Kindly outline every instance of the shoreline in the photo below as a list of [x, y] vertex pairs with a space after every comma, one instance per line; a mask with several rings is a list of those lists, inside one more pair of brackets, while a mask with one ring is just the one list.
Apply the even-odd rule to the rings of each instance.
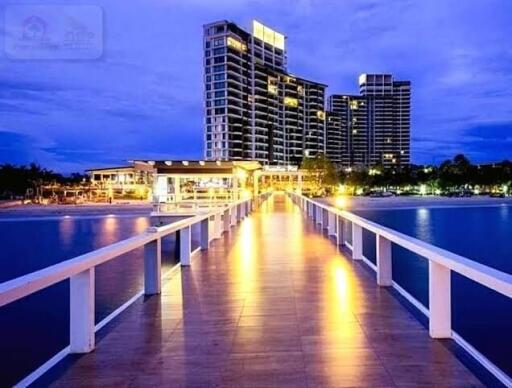
[[[448, 208], [512, 206], [512, 197], [500, 198], [481, 197], [455, 198], [436, 196], [421, 196], [374, 198], [370, 197], [346, 196], [346, 204], [344, 209], [350, 211], [373, 210], [403, 210], [423, 208]], [[11, 217], [38, 217], [51, 216], [55, 217], [76, 216], [137, 215], [149, 215], [152, 209], [152, 204], [148, 202], [119, 202], [114, 204], [102, 203], [88, 203], [75, 205], [71, 204], [62, 205], [56, 204], [47, 205], [27, 204], [18, 204], [7, 207], [0, 207], [0, 218]], [[315, 198], [315, 200], [335, 207], [335, 197], [327, 197], [325, 198]]]
[[0, 218], [12, 216], [17, 217], [69, 216], [100, 215], [98, 216], [111, 214], [122, 215], [130, 214], [137, 215], [149, 215], [152, 209], [152, 204], [148, 202], [128, 202], [126, 203], [115, 203], [111, 204], [105, 203], [90, 203], [74, 205], [70, 204], [63, 205], [55, 204], [48, 205], [28, 204], [23, 205], [19, 204], [10, 207], [0, 208]]
[[[488, 207], [512, 206], [512, 197], [500, 198], [480, 197], [456, 198], [452, 198], [437, 196], [422, 196], [400, 197], [375, 198], [367, 197], [352, 197], [346, 196], [346, 201], [345, 210], [353, 211], [372, 210], [403, 210], [423, 208], [457, 208]], [[329, 197], [325, 198], [317, 198], [316, 200], [322, 203], [335, 206], [335, 197]]]

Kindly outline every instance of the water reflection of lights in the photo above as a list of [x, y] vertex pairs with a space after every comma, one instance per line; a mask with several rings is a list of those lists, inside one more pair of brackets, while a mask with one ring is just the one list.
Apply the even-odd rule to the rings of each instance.
[[68, 248], [72, 245], [74, 232], [75, 232], [75, 221], [71, 219], [70, 215], [66, 215], [60, 220], [59, 225], [59, 232], [60, 242], [63, 248]]
[[431, 213], [430, 209], [426, 208], [419, 208], [416, 212], [416, 222], [417, 234], [418, 238], [424, 241], [428, 242], [432, 242], [431, 219]]
[[117, 217], [113, 217], [107, 216], [104, 220], [104, 234], [103, 239], [104, 241], [109, 243], [113, 242], [118, 239], [119, 229], [119, 220]]
[[149, 226], [149, 221], [146, 217], [142, 216], [141, 217], [137, 217], [135, 221], [135, 232], [138, 233], [143, 233], [150, 225]]

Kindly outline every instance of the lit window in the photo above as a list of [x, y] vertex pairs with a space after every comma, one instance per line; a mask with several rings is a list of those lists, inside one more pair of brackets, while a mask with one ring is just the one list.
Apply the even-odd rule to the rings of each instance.
[[268, 91], [270, 94], [277, 95], [278, 93], [277, 79], [273, 77], [268, 77]]
[[247, 50], [247, 46], [241, 42], [231, 37], [228, 37], [227, 40], [227, 45], [234, 48], [239, 51], [245, 51]]
[[284, 103], [286, 106], [293, 107], [298, 107], [298, 100], [295, 98], [289, 97], [285, 97], [284, 99]]

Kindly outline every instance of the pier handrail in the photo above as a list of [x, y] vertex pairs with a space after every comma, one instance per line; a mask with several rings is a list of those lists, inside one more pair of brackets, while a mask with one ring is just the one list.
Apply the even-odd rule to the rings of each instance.
[[[328, 235], [336, 238], [337, 245], [346, 246], [352, 251], [352, 260], [364, 260], [376, 273], [378, 286], [393, 286], [422, 312], [429, 318], [429, 333], [432, 338], [453, 338], [501, 381], [506, 385], [512, 385], [512, 379], [452, 330], [451, 305], [451, 270], [473, 281], [507, 297], [512, 299], [512, 275], [485, 265], [371, 221], [347, 211], [317, 201], [292, 191], [287, 191], [289, 196], [296, 205], [324, 229], [328, 229]], [[392, 276], [392, 243], [408, 250], [428, 260], [429, 268], [428, 286], [429, 296], [429, 306], [424, 306], [411, 295], [394, 282]], [[363, 254], [363, 240], [362, 235], [363, 229], [372, 232], [376, 235], [376, 265], [365, 258]], [[352, 245], [346, 241], [344, 224], [349, 221], [352, 226]]]
[[[320, 203], [304, 196], [300, 196], [320, 208], [339, 216], [361, 227], [427, 259], [433, 261], [450, 269], [474, 281], [506, 296], [512, 299], [512, 275], [498, 270], [431, 244], [361, 217], [353, 213], [325, 204]], [[299, 194], [292, 193], [294, 196]]]
[[70, 279], [70, 353], [86, 353], [92, 351], [95, 346], [94, 300], [95, 296], [94, 271], [97, 266], [138, 248], [144, 248], [144, 294], [148, 295], [159, 294], [161, 290], [161, 239], [173, 233], [180, 233], [179, 259], [181, 266], [189, 266], [193, 252], [191, 245], [191, 227], [200, 223], [200, 250], [207, 250], [212, 239], [218, 238], [246, 216], [260, 203], [269, 197], [269, 192], [254, 198], [242, 199], [191, 217], [162, 226], [148, 228], [144, 233], [112, 244], [0, 284], [0, 307], [47, 288], [66, 279]]

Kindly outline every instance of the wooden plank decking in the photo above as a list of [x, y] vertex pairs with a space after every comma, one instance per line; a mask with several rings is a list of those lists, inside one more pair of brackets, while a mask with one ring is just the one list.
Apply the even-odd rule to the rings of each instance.
[[284, 196], [276, 196], [262, 207], [194, 260], [191, 267], [183, 269], [164, 285], [162, 296], [152, 297], [134, 305], [119, 317], [110, 331], [100, 339], [94, 352], [77, 358], [53, 380], [53, 386], [114, 386], [119, 388], [128, 386], [211, 387], [336, 387], [481, 386], [481, 384], [441, 342], [430, 339], [427, 330], [407, 311], [387, 289], [379, 288], [369, 272], [338, 252], [335, 246], [319, 233]]

